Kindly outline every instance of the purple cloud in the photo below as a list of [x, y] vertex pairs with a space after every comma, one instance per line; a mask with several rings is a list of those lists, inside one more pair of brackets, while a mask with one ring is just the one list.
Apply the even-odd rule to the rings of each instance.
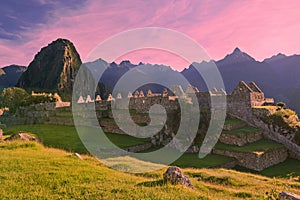
[[[7, 1], [0, 11], [1, 15], [0, 26], [0, 66], [16, 63], [27, 65], [39, 49], [59, 37], [67, 38], [72, 40], [83, 58], [98, 44], [114, 34], [130, 29], [148, 26], [155, 26], [173, 29], [184, 33], [193, 38], [204, 47], [212, 58], [219, 59], [238, 46], [259, 60], [280, 52], [287, 54], [299, 53], [298, 49], [300, 30], [300, 25], [297, 21], [300, 17], [300, 2], [296, 0], [285, 1], [281, 0], [274, 2], [270, 0], [263, 1], [216, 1], [204, 0], [200, 1], [178, 0], [171, 1], [163, 0], [141, 1], [137, 0], [127, 1], [117, 0], [113, 1], [97, 0], [78, 1], [74, 0], [50, 2], [46, 0], [35, 1], [31, 0], [21, 4], [16, 4], [16, 1]], [[163, 56], [164, 64], [180, 66], [171, 60], [167, 61], [167, 56]], [[139, 54], [141, 59], [147, 57], [147, 62], [152, 57], [148, 50], [147, 56]], [[22, 8], [29, 10], [25, 12]]]

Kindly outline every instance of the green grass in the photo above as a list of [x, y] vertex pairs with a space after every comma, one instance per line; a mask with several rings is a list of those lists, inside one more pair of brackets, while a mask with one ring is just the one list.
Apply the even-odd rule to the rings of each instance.
[[4, 129], [4, 134], [13, 134], [21, 132], [28, 132], [34, 134], [40, 139], [43, 144], [49, 147], [52, 147], [80, 153], [87, 153], [86, 149], [82, 143], [76, 131], [75, 127], [58, 125], [17, 125], [19, 126], [15, 126], [9, 127]]
[[[285, 178], [287, 179], [300, 177], [300, 161], [290, 158], [288, 158], [283, 162], [276, 165], [270, 167], [259, 172], [249, 169], [239, 166], [234, 167], [234, 169], [239, 171], [244, 172], [255, 174], [259, 174], [265, 176], [273, 178], [273, 177], [280, 178]], [[299, 184], [299, 189], [300, 187], [300, 182]]]
[[[266, 192], [274, 191], [278, 193], [285, 190], [295, 193], [300, 194], [300, 190], [299, 183], [292, 180], [282, 179], [272, 179], [262, 176], [239, 172], [233, 170], [217, 169], [184, 169], [183, 172], [190, 177], [191, 181], [195, 187], [194, 190], [178, 185], [174, 186], [162, 180], [162, 175], [166, 168], [158, 171], [135, 174], [124, 173], [107, 168], [97, 160], [89, 156], [83, 156], [84, 160], [79, 159], [70, 153], [58, 149], [46, 148], [39, 143], [18, 141], [1, 143], [0, 147], [0, 180], [1, 184], [0, 193], [0, 199], [213, 199], [239, 199], [243, 198], [252, 199], [264, 199]], [[137, 165], [133, 160], [131, 165]]]
[[[21, 126], [15, 126], [4, 129], [5, 134], [12, 134], [21, 131], [29, 132], [33, 133], [43, 140], [44, 145], [57, 148], [64, 149], [68, 151], [82, 153], [87, 153], [87, 152], [78, 136], [74, 127], [54, 125], [23, 125]], [[204, 159], [199, 159], [197, 154], [192, 154], [186, 153], [172, 164], [187, 168], [193, 167], [194, 168], [207, 168], [216, 167], [232, 161], [234, 159], [225, 156], [217, 155], [207, 155]], [[291, 159], [287, 159], [287, 161], [269, 168], [263, 171], [262, 174], [267, 176], [288, 177], [288, 174], [295, 176], [299, 175], [300, 161]], [[235, 151], [244, 151], [248, 152], [257, 151], [266, 151], [270, 149], [282, 147], [282, 145], [268, 140], [263, 140], [241, 147], [227, 145], [220, 143], [217, 144], [217, 148], [224, 149], [231, 149]], [[109, 137], [112, 142], [121, 146], [127, 145], [131, 146], [149, 141], [146, 139], [140, 139], [125, 135], [119, 135], [110, 133]], [[154, 148], [155, 147], [143, 152], [154, 151], [160, 147]], [[17, 147], [13, 145], [6, 147], [7, 148], [16, 149]], [[0, 146], [0, 150], [4, 148], [2, 143]], [[3, 136], [7, 138], [7, 135]], [[162, 155], [163, 157], [168, 155]]]
[[227, 163], [234, 161], [236, 159], [220, 155], [210, 154], [205, 157], [201, 159], [199, 159], [198, 154], [185, 153], [177, 160], [173, 163], [171, 164], [174, 165], [186, 168], [211, 168], [218, 167]]
[[283, 145], [270, 140], [266, 140], [264, 139], [256, 142], [241, 146], [230, 145], [222, 143], [216, 143], [218, 144], [214, 147], [217, 149], [223, 150], [227, 150], [241, 152], [266, 152], [270, 150], [283, 147]]
[[257, 132], [260, 129], [250, 126], [246, 126], [244, 127], [231, 130], [226, 131], [228, 130], [226, 130], [221, 133], [227, 134], [240, 135], [251, 133]]
[[270, 177], [281, 177], [286, 178], [298, 176], [300, 177], [300, 160], [297, 160], [289, 158], [288, 159], [281, 163], [274, 166], [272, 166], [260, 172], [260, 174]]
[[[71, 126], [53, 125], [20, 125], [16, 126], [10, 127], [4, 129], [4, 134], [12, 134], [20, 132], [27, 132], [35, 134], [42, 142], [45, 146], [63, 149], [69, 151], [81, 153], [89, 153], [86, 149], [80, 139], [75, 128]], [[120, 147], [126, 147], [133, 146], [149, 142], [149, 139], [139, 138], [134, 137], [127, 135], [121, 135], [110, 133], [106, 133], [107, 136], [112, 142]], [[90, 128], [90, 132], [97, 129]]]
[[[218, 167], [227, 163], [234, 161], [236, 159], [229, 157], [220, 155], [210, 154], [200, 159], [197, 153], [184, 153], [181, 157], [171, 164], [181, 167], [186, 168], [211, 168]], [[157, 150], [162, 147], [151, 147], [151, 148], [140, 152], [144, 153], [147, 152], [151, 152]], [[171, 149], [165, 154], [167, 155], [161, 155], [161, 157], [168, 156], [168, 154], [179, 153], [172, 149]]]

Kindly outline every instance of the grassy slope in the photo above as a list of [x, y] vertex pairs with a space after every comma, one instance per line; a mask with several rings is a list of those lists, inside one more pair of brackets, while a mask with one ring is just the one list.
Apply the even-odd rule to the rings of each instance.
[[128, 174], [112, 170], [102, 165], [95, 159], [88, 156], [84, 156], [84, 160], [80, 160], [71, 154], [61, 150], [56, 149], [46, 148], [39, 144], [30, 142], [9, 142], [0, 144], [0, 179], [1, 183], [0, 192], [0, 199], [239, 199], [248, 197], [250, 199], [261, 199], [265, 197], [265, 193], [275, 189], [276, 193], [286, 189], [295, 193], [300, 193], [300, 184], [291, 180], [271, 179], [265, 177], [228, 170], [220, 169], [185, 169], [184, 171], [190, 178], [196, 189], [192, 190], [181, 186], [173, 186], [162, 182], [162, 174], [165, 169], [155, 172], [140, 174]]

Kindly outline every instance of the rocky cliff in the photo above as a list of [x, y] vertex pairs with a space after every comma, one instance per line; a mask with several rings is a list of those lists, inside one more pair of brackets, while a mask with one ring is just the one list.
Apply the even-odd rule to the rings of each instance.
[[18, 82], [16, 86], [23, 88], [27, 90], [41, 91], [54, 92], [58, 92], [64, 95], [71, 94], [72, 90], [72, 86], [77, 72], [82, 62], [79, 55], [76, 50], [73, 44], [69, 41], [65, 39], [58, 39], [51, 43], [46, 47], [42, 48], [41, 51], [36, 54], [33, 61], [29, 65], [27, 70], [23, 73]]

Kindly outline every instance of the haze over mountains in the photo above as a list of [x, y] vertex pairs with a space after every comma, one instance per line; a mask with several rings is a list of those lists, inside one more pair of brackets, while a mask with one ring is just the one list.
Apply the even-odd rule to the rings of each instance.
[[[222, 59], [215, 62], [223, 78], [226, 91], [230, 93], [240, 80], [249, 81], [255, 81], [264, 91], [267, 96], [273, 97], [278, 101], [285, 101], [290, 107], [300, 111], [300, 55], [285, 56], [284, 54], [278, 54], [261, 62], [257, 61], [249, 55], [237, 48], [233, 52], [229, 54]], [[63, 39], [58, 39], [42, 49], [35, 57], [28, 67], [27, 71], [23, 73], [26, 68], [21, 66], [13, 65], [0, 69], [0, 87], [10, 87], [14, 85], [27, 89], [64, 92], [71, 92], [72, 84], [81, 63], [80, 57], [74, 46], [70, 41]], [[124, 61], [119, 64], [114, 63], [107, 63], [108, 67], [100, 81], [104, 83], [105, 87], [113, 88], [118, 80], [129, 70], [142, 65], [146, 67], [140, 68], [134, 73], [146, 73], [148, 67], [154, 67], [158, 78], [162, 76], [158, 74], [163, 73], [172, 77], [173, 69], [163, 65], [137, 64], [133, 64], [128, 61]], [[195, 69], [195, 66], [191, 65], [181, 72], [190, 82], [192, 85], [196, 86], [201, 90], [206, 90], [206, 86], [202, 78]], [[213, 63], [202, 62], [194, 64], [198, 67], [206, 67]], [[150, 88], [155, 92], [161, 89], [158, 85], [149, 85], [145, 88]]]

